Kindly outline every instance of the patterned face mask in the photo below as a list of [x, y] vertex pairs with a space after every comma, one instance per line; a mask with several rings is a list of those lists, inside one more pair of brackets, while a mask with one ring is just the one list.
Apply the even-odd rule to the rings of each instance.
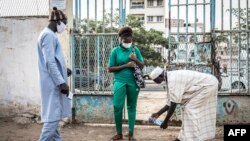
[[65, 27], [66, 27], [64, 23], [60, 21], [60, 24], [57, 24], [57, 31], [58, 33], [62, 33], [65, 29]]

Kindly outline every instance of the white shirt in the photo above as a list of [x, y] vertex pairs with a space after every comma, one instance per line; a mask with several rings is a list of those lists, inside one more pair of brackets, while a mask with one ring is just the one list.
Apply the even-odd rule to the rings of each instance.
[[177, 70], [175, 71], [168, 71], [167, 74], [167, 78], [168, 92], [167, 97], [168, 101], [167, 104], [170, 104], [170, 101], [176, 103], [184, 103], [190, 99], [194, 96], [196, 95], [193, 93], [203, 88], [204, 87], [213, 85], [218, 84], [218, 82], [216, 78], [213, 75], [199, 72], [195, 71], [185, 70]]

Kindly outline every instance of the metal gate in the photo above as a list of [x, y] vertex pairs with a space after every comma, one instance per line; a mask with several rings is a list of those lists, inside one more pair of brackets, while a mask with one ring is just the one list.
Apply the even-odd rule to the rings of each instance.
[[77, 34], [73, 36], [73, 55], [72, 53], [73, 59], [73, 87], [74, 93], [83, 94], [111, 94], [111, 89], [113, 85], [113, 79], [112, 74], [108, 72], [107, 67], [108, 62], [110, 53], [113, 47], [117, 46], [119, 43], [118, 39], [117, 34], [111, 34], [105, 33], [107, 34]]
[[[109, 55], [113, 47], [117, 46], [119, 43], [117, 34], [113, 33], [105, 33], [105, 26], [107, 26], [105, 22], [106, 6], [110, 6], [110, 11], [111, 18], [108, 24], [112, 31], [113, 26], [114, 22], [113, 15], [114, 7], [113, 0], [108, 1], [104, 0], [74, 0], [74, 11], [75, 15], [74, 22], [74, 32], [72, 38], [72, 67], [73, 73], [72, 88], [75, 94], [73, 104], [73, 118], [79, 121], [90, 122], [113, 123], [113, 111], [112, 94], [113, 78], [112, 73], [108, 73], [107, 67]], [[119, 26], [125, 25], [125, 6], [126, 0], [119, 0]], [[103, 33], [98, 33], [97, 26], [92, 29], [90, 27], [91, 23], [89, 22], [92, 20], [101, 25], [101, 32]], [[82, 32], [83, 28], [82, 27], [83, 13], [86, 14], [86, 29]], [[90, 14], [90, 9], [94, 11]], [[98, 14], [101, 10], [102, 14]], [[94, 18], [90, 15], [94, 14]], [[97, 18], [101, 16], [101, 20]]]
[[[249, 123], [249, 78], [250, 74], [249, 53], [249, 12], [243, 12], [248, 10], [249, 4], [249, 0], [174, 0], [168, 0], [168, 6], [169, 10], [168, 29], [169, 42], [168, 61], [166, 65], [168, 70], [185, 69], [189, 69], [214, 74], [217, 78], [221, 80], [221, 85], [220, 94], [218, 97], [217, 118], [217, 122], [221, 124], [228, 123]], [[75, 93], [79, 93], [79, 95], [75, 95], [74, 104], [74, 108], [77, 119], [86, 122], [98, 122], [113, 123], [113, 110], [111, 90], [112, 86], [112, 77], [107, 70], [108, 57], [112, 47], [115, 47], [119, 42], [116, 35], [104, 33], [100, 34], [77, 34], [73, 34], [73, 48], [72, 52], [73, 76], [73, 89]], [[124, 24], [124, 11], [120, 6], [120, 17]], [[81, 19], [78, 13], [76, 14], [76, 21]], [[233, 15], [243, 15], [235, 18]], [[177, 111], [175, 115], [181, 115]], [[75, 26], [79, 28], [79, 24]], [[228, 21], [224, 20], [228, 18]]]
[[[250, 72], [249, 55], [250, 50], [249, 43], [250, 22], [249, 19], [249, 0], [236, 0], [238, 1], [227, 0], [169, 0], [169, 14], [168, 25], [170, 41], [171, 47], [169, 51], [169, 55], [167, 68], [170, 70], [183, 69], [189, 69], [214, 74], [220, 81], [220, 94], [231, 94], [241, 95], [250, 94], [249, 87], [250, 85], [249, 80], [250, 80], [249, 76]], [[226, 17], [225, 16], [229, 17], [228, 21], [225, 21]], [[178, 17], [175, 19], [171, 17]], [[237, 18], [233, 18], [234, 15]]]
[[88, 122], [113, 123], [113, 113], [112, 92], [111, 90], [113, 86], [113, 77], [112, 73], [109, 73], [107, 69], [108, 59], [109, 61], [109, 55], [113, 47], [117, 46], [119, 42], [118, 39], [117, 34], [104, 34], [74, 34], [72, 40], [73, 46], [72, 50], [73, 84], [73, 92], [75, 93], [73, 107], [73, 120]]

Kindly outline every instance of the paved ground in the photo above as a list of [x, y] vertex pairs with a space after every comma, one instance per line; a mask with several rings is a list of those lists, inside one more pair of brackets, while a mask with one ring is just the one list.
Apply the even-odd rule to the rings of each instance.
[[[141, 91], [139, 95], [137, 109], [137, 120], [148, 120], [148, 119], [152, 113], [156, 112], [163, 107], [166, 103], [166, 95], [165, 91], [151, 92], [153, 91]], [[162, 116], [164, 116], [163, 114]]]
[[[106, 125], [96, 124], [70, 124], [60, 129], [61, 134], [65, 141], [109, 141], [110, 137], [114, 135], [115, 131], [114, 130], [114, 125], [110, 124]], [[34, 141], [38, 140], [42, 126], [42, 125], [36, 123], [25, 125], [19, 125], [14, 122], [9, 118], [0, 118], [0, 141]], [[158, 129], [160, 128], [156, 126], [141, 126], [137, 125], [135, 128], [135, 136], [138, 141], [171, 141], [175, 139], [178, 135], [180, 128], [174, 127], [170, 127], [165, 130]], [[219, 127], [216, 133], [216, 138], [210, 141], [223, 141], [223, 128]], [[124, 126], [124, 135], [127, 129], [127, 126]], [[126, 138], [123, 140], [127, 140]]]
[[[108, 141], [112, 135], [113, 136], [115, 132], [113, 124], [70, 124], [60, 129], [60, 131], [65, 141]], [[139, 95], [137, 111], [137, 121], [147, 121], [149, 117], [152, 113], [157, 111], [165, 105], [166, 99], [166, 93], [162, 86], [154, 84], [152, 81], [147, 81], [147, 88], [142, 90]], [[22, 125], [14, 123], [11, 118], [0, 118], [0, 141], [33, 141], [38, 140], [39, 136], [42, 126], [41, 124], [34, 123]], [[178, 135], [180, 127], [176, 126], [170, 126], [168, 129], [164, 130], [161, 129], [157, 126], [136, 125], [135, 130], [135, 135], [138, 141], [171, 141], [175, 139]], [[223, 141], [223, 128], [218, 126], [216, 134], [216, 138], [211, 141]], [[127, 130], [127, 125], [124, 125], [124, 135]], [[162, 115], [161, 118], [163, 119], [166, 115]]]

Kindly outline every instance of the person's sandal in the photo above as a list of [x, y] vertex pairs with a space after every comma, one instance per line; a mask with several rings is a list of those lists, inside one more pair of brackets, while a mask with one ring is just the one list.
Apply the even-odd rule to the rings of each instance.
[[114, 136], [110, 139], [110, 141], [114, 141], [123, 140], [123, 135], [122, 134], [118, 134]]
[[133, 135], [134, 134], [128, 134], [128, 141], [136, 141], [136, 140]]

